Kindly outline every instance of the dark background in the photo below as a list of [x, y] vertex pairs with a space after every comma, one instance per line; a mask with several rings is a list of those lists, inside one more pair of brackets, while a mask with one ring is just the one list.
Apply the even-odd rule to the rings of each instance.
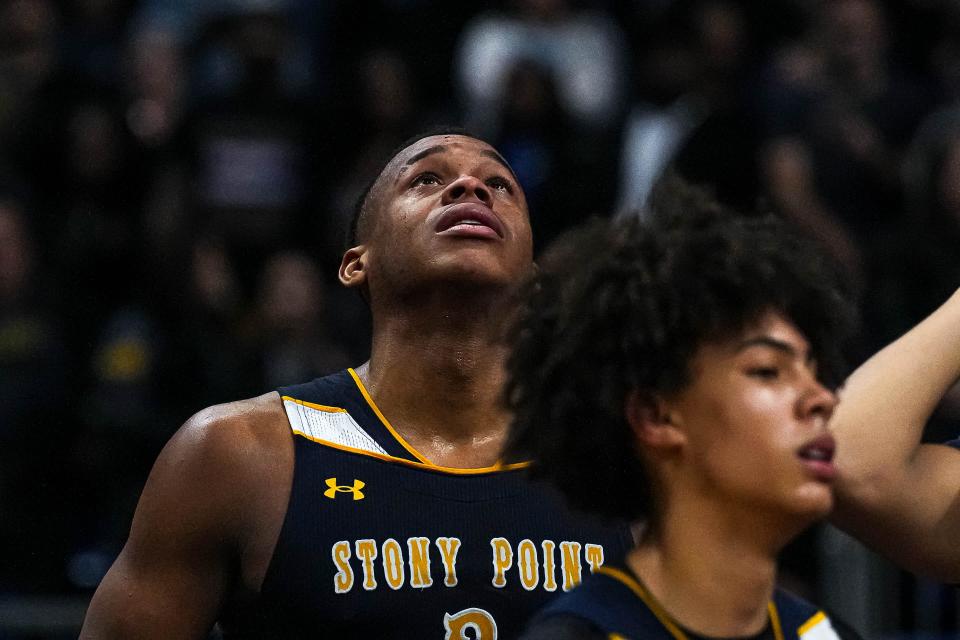
[[[736, 207], [774, 209], [819, 239], [855, 282], [865, 323], [851, 354], [861, 359], [931, 311], [960, 284], [960, 5], [948, 0], [613, 1], [517, 0], [483, 4], [421, 0], [339, 1], [277, 0], [3, 0], [0, 4], [0, 638], [70, 638], [92, 591], [123, 544], [139, 491], [159, 448], [188, 416], [208, 404], [234, 400], [364, 361], [369, 327], [360, 298], [338, 288], [335, 278], [346, 221], [360, 189], [387, 152], [411, 133], [437, 123], [464, 124], [496, 145], [515, 168], [527, 192], [538, 248], [569, 226], [592, 215], [633, 215], [658, 177], [669, 169], [712, 189], [719, 199]], [[823, 527], [805, 535], [785, 557], [785, 581], [842, 611], [869, 636], [957, 637], [958, 592], [899, 572], [834, 531]], [[960, 393], [930, 425], [929, 440], [946, 440], [960, 434]]]

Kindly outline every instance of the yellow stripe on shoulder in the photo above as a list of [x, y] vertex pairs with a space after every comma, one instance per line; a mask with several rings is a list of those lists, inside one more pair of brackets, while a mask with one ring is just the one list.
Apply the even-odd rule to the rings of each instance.
[[814, 626], [819, 623], [826, 618], [824, 611], [820, 611], [811, 618], [801, 626], [798, 630], [798, 635], [803, 635], [809, 631]]
[[840, 640], [839, 636], [832, 626], [829, 619], [823, 611], [820, 611], [797, 629], [798, 636], [803, 640]]
[[423, 463], [402, 458], [383, 453], [358, 448], [317, 437], [297, 429], [293, 429], [291, 433], [316, 443], [350, 453], [362, 455], [393, 463], [397, 463], [409, 467], [455, 475], [476, 475], [517, 470], [529, 466], [529, 462], [505, 464], [499, 463], [489, 467], [477, 468], [463, 468], [445, 467], [428, 463]]
[[348, 372], [351, 376], [366, 402], [388, 431], [400, 445], [420, 462], [426, 464], [430, 464], [429, 460], [419, 452], [401, 436], [383, 414], [373, 399], [368, 392], [360, 378], [353, 368], [348, 368]]
[[289, 396], [281, 396], [282, 401], [289, 401], [306, 407], [325, 412], [332, 413], [347, 413], [346, 409], [340, 407], [336, 407], [317, 404], [309, 402]]

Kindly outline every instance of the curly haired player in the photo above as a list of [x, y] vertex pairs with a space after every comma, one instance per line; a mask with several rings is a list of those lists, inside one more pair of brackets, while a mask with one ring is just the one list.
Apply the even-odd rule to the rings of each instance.
[[651, 222], [599, 223], [571, 235], [545, 259], [514, 331], [506, 394], [515, 416], [507, 453], [534, 459], [533, 473], [553, 483], [575, 505], [586, 511], [646, 521], [645, 533], [620, 567], [609, 563], [545, 609], [525, 635], [525, 640], [583, 638], [835, 638], [856, 636], [814, 606], [775, 587], [777, 554], [791, 539], [831, 510], [834, 442], [826, 426], [837, 400], [826, 382], [839, 379], [839, 341], [850, 318], [840, 284], [817, 253], [773, 218], [732, 216], [697, 193], [674, 185]]

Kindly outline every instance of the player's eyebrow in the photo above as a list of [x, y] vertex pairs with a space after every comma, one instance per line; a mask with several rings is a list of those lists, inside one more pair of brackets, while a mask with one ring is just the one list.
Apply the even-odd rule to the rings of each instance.
[[410, 157], [402, 166], [407, 167], [430, 155], [447, 151], [448, 147], [445, 145], [435, 145], [419, 152]]
[[794, 345], [788, 342], [771, 337], [767, 335], [763, 335], [747, 339], [738, 344], [737, 349], [738, 353], [755, 346], [761, 346], [771, 348], [781, 352], [791, 357], [798, 357], [802, 355], [805, 361], [811, 360], [812, 354], [808, 352], [801, 354]]
[[[415, 154], [406, 160], [398, 173], [397, 180], [404, 173], [407, 168], [426, 157], [434, 154], [446, 152], [449, 149], [447, 145], [434, 145]], [[491, 149], [482, 149], [479, 154], [492, 159], [505, 168], [516, 181], [517, 179], [516, 175], [505, 159], [497, 152]]]
[[499, 153], [494, 150], [490, 149], [485, 149], [480, 152], [483, 156], [489, 157], [494, 160], [500, 164], [506, 169], [510, 172], [511, 176], [516, 180], [516, 175], [510, 166], [507, 162]]

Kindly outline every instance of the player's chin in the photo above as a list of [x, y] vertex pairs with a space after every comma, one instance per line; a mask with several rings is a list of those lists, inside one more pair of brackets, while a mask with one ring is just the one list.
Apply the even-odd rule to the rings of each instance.
[[441, 256], [435, 262], [434, 266], [444, 280], [483, 285], [510, 286], [520, 283], [528, 276], [532, 269], [532, 264], [516, 260], [507, 259], [502, 255], [480, 252], [464, 253]]
[[810, 520], [811, 523], [826, 517], [832, 511], [834, 504], [834, 497], [832, 485], [821, 482], [805, 482], [797, 491], [792, 500], [791, 510], [799, 516]]

